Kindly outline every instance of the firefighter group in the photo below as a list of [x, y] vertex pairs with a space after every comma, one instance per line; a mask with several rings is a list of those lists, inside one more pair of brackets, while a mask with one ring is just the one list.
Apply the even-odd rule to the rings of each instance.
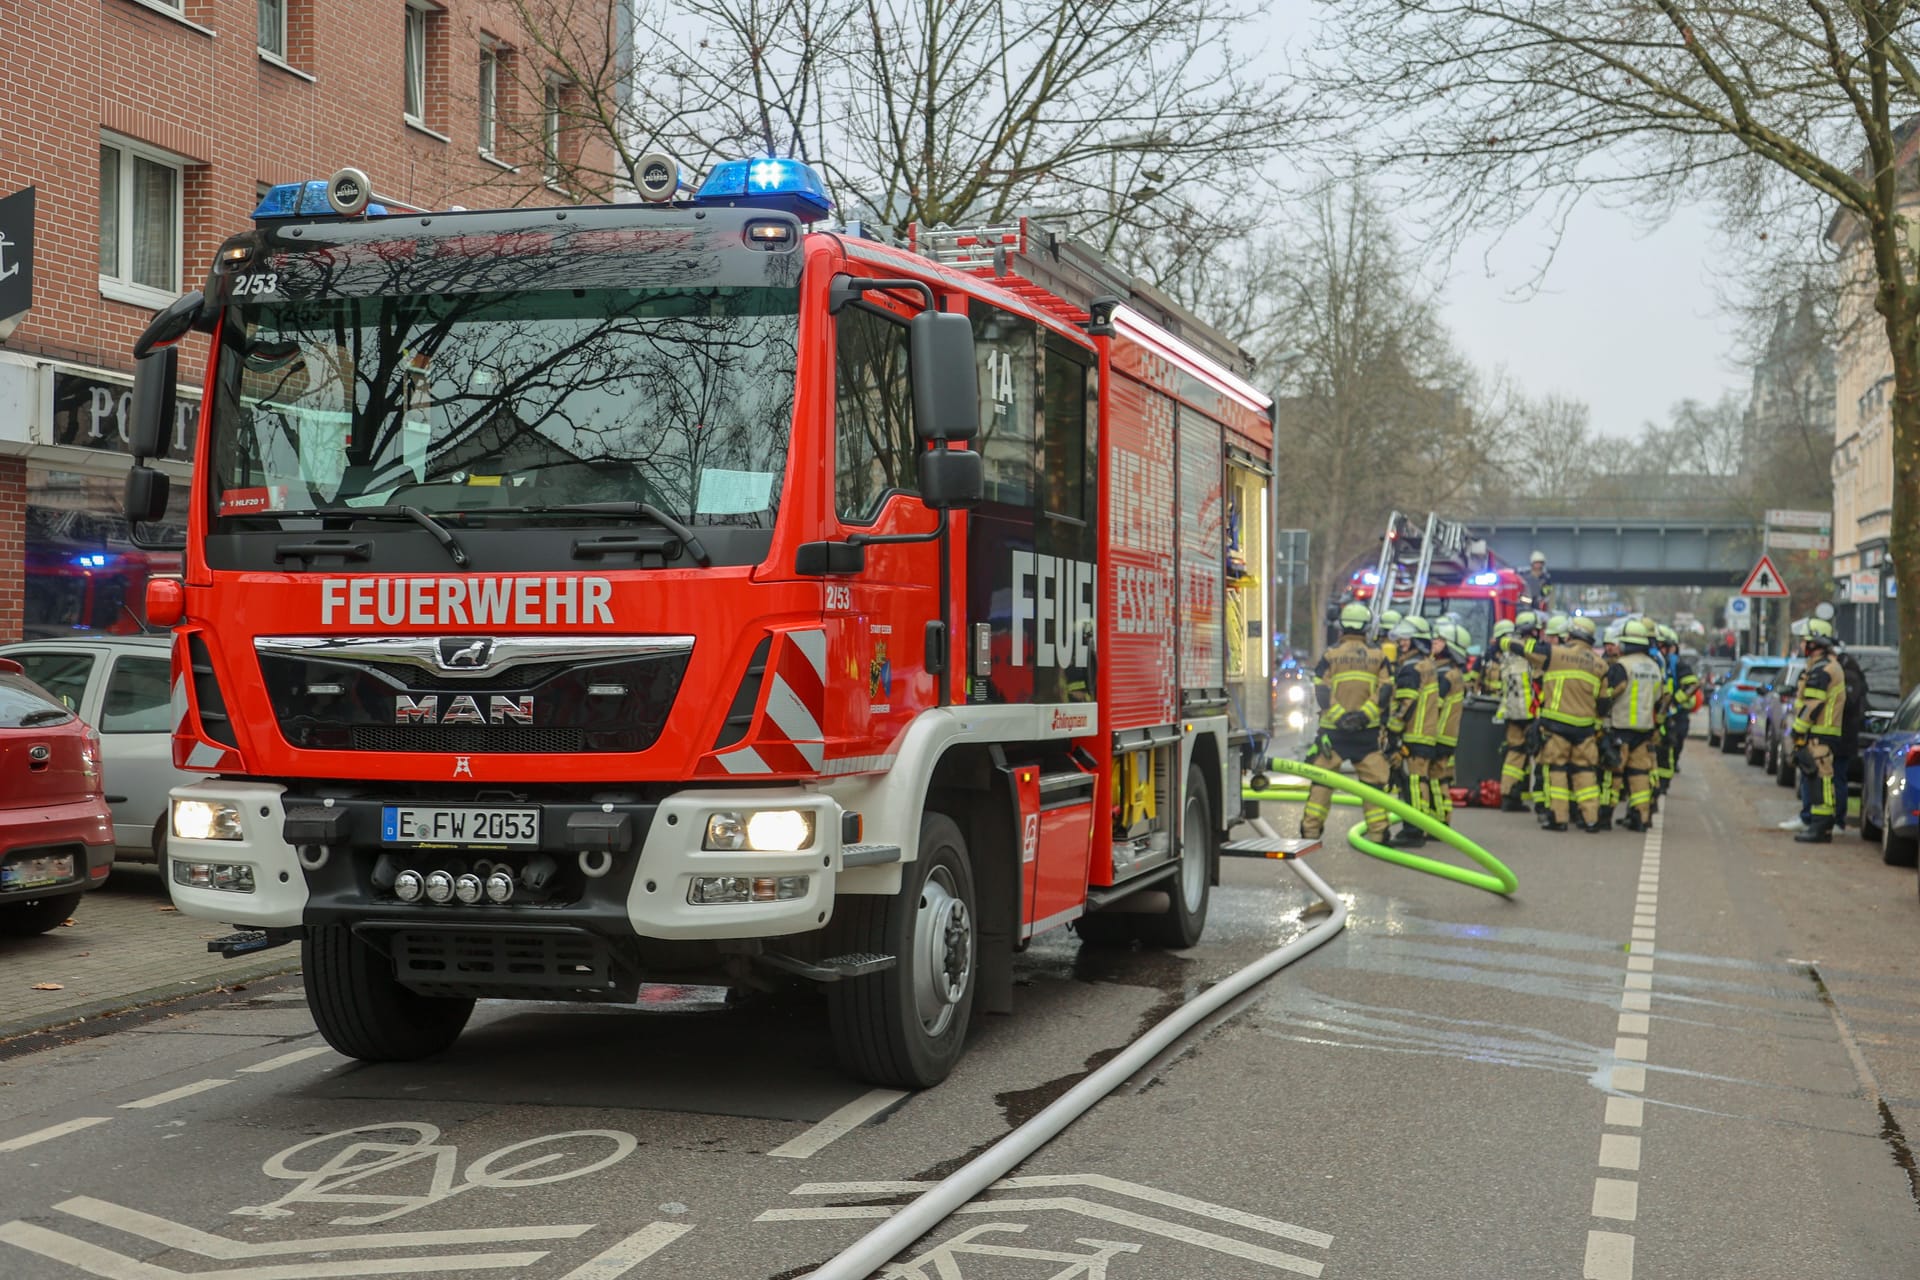
[[[1355, 602], [1344, 605], [1338, 613], [1339, 639], [1326, 650], [1315, 669], [1314, 689], [1321, 712], [1311, 762], [1325, 769], [1348, 765], [1361, 782], [1393, 794], [1442, 824], [1451, 820], [1455, 753], [1468, 694], [1491, 698], [1505, 737], [1500, 789], [1504, 811], [1532, 811], [1548, 831], [1645, 829], [1677, 769], [1699, 680], [1679, 654], [1675, 630], [1639, 616], [1610, 621], [1603, 632], [1593, 617], [1529, 610], [1495, 624], [1486, 651], [1472, 655], [1468, 629], [1452, 618], [1405, 617]], [[1426, 843], [1426, 833], [1409, 822], [1389, 834], [1389, 812], [1378, 803], [1365, 802], [1363, 812], [1367, 839], [1408, 849]], [[1300, 831], [1307, 839], [1322, 836], [1331, 805], [1331, 789], [1317, 784], [1309, 791]]]

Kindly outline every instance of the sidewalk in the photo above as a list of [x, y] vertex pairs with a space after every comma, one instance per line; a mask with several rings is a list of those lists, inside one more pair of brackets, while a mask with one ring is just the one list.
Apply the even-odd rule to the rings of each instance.
[[[300, 949], [291, 945], [232, 961], [207, 952], [205, 942], [233, 931], [228, 925], [186, 917], [173, 910], [159, 872], [148, 864], [117, 864], [105, 885], [83, 897], [70, 924], [31, 938], [0, 938], [0, 1040], [102, 1014], [299, 969]], [[36, 984], [59, 984], [59, 990], [34, 990]]]

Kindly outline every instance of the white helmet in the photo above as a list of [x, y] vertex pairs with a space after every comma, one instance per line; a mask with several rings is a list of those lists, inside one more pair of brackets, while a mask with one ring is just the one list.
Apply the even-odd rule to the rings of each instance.
[[1529, 558], [1529, 564], [1541, 563], [1545, 563], [1546, 557], [1542, 550], [1534, 549]]

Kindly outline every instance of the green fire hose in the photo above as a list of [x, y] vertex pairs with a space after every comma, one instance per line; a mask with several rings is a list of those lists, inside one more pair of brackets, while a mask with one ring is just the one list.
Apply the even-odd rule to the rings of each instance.
[[[1404, 850], [1389, 847], [1365, 837], [1363, 824], [1356, 823], [1348, 832], [1348, 841], [1354, 848], [1373, 857], [1508, 897], [1517, 889], [1518, 879], [1509, 868], [1472, 840], [1396, 797], [1331, 770], [1302, 762], [1274, 759], [1269, 763], [1272, 771], [1308, 779], [1334, 789], [1336, 803], [1357, 804], [1368, 799], [1428, 834], [1438, 838], [1478, 863], [1485, 871], [1462, 868]], [[1244, 797], [1259, 800], [1305, 800], [1306, 793], [1295, 786], [1257, 791], [1243, 790]]]

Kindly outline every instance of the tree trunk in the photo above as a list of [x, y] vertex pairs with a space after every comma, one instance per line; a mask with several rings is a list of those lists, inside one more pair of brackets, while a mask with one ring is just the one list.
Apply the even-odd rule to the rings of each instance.
[[1920, 355], [1915, 345], [1920, 329], [1906, 307], [1889, 307], [1885, 322], [1894, 367], [1894, 392], [1890, 409], [1892, 436], [1892, 507], [1890, 548], [1896, 582], [1902, 688], [1920, 684]]

